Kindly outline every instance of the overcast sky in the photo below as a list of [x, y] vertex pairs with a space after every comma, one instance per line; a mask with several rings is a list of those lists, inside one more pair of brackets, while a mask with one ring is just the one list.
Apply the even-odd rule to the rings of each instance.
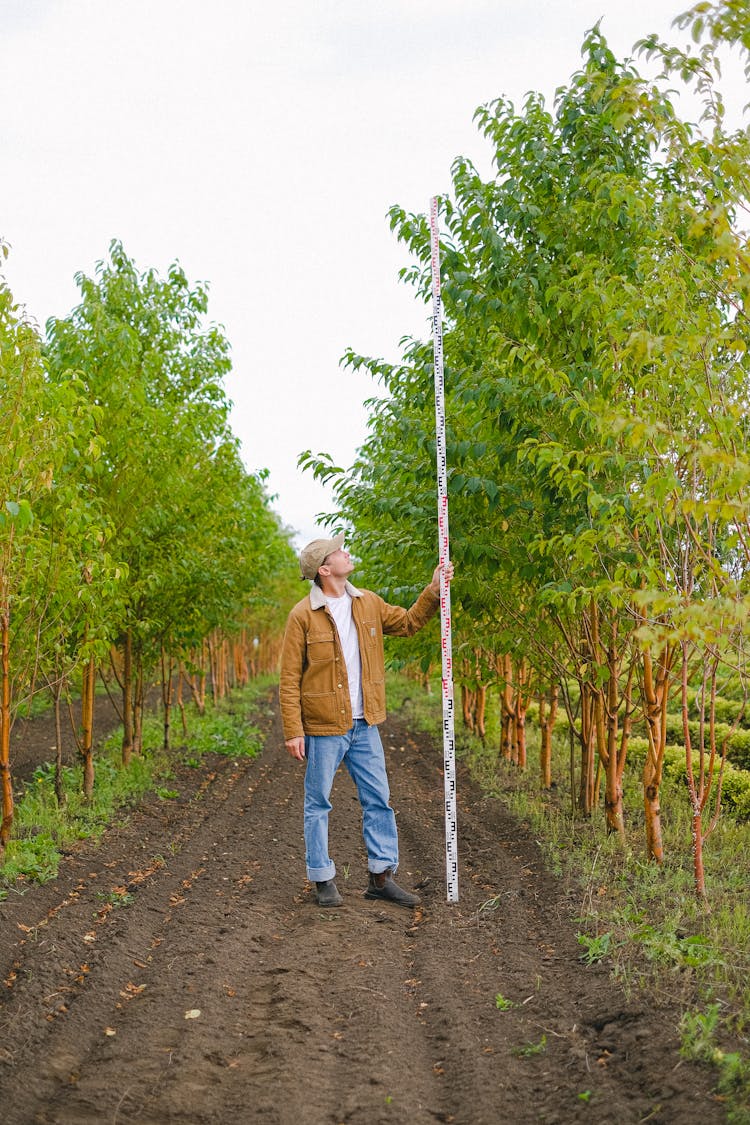
[[366, 431], [365, 399], [378, 391], [367, 377], [342, 371], [338, 360], [349, 345], [364, 354], [398, 358], [400, 336], [428, 332], [428, 312], [396, 277], [407, 256], [391, 235], [385, 215], [391, 203], [424, 212], [432, 195], [448, 190], [454, 157], [467, 154], [486, 170], [490, 153], [471, 122], [475, 107], [504, 93], [519, 102], [530, 88], [550, 96], [579, 65], [582, 34], [599, 19], [613, 49], [627, 55], [636, 39], [653, 30], [673, 38], [669, 23], [689, 3], [673, 0], [231, 0], [0, 0], [2, 140], [0, 235], [12, 245], [6, 274], [16, 298], [41, 326], [50, 315], [64, 316], [77, 301], [74, 273], [91, 272], [116, 237], [142, 270], [179, 260], [191, 279], [210, 282], [210, 318], [222, 324], [232, 345], [234, 368], [227, 390], [234, 403], [233, 422], [248, 469], [268, 468], [277, 511], [301, 543], [314, 536], [316, 512], [332, 507], [328, 495], [295, 465], [300, 452], [309, 447], [349, 464]]

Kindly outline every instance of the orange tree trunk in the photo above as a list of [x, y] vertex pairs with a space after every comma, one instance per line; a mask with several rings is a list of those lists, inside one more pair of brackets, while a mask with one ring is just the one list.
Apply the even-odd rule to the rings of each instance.
[[247, 649], [247, 641], [246, 630], [242, 629], [239, 638], [235, 639], [233, 646], [233, 653], [235, 681], [239, 686], [243, 687], [249, 682], [248, 669], [246, 657]]
[[600, 633], [600, 610], [596, 602], [592, 600], [588, 617], [591, 636], [592, 655], [599, 666], [606, 662], [608, 674], [606, 694], [602, 686], [592, 687], [593, 707], [596, 746], [598, 755], [597, 776], [595, 784], [596, 798], [598, 803], [598, 785], [600, 770], [604, 769], [605, 785], [605, 821], [608, 834], [616, 833], [624, 839], [624, 823], [622, 811], [622, 794], [617, 785], [617, 753], [618, 687], [619, 664], [615, 651], [616, 621], [612, 621], [612, 640], [606, 651]]
[[699, 807], [693, 814], [691, 821], [691, 829], [695, 893], [700, 902], [706, 903], [705, 874], [703, 856], [703, 835], [701, 811]]
[[226, 683], [224, 661], [224, 641], [217, 632], [215, 648], [216, 674], [217, 685], [216, 696], [220, 701], [226, 695]]
[[528, 690], [530, 678], [529, 666], [525, 660], [521, 660], [515, 670], [515, 693], [513, 719], [516, 760], [520, 769], [525, 770], [527, 765], [526, 716], [528, 705]]
[[642, 775], [646, 846], [647, 857], [661, 864], [664, 858], [661, 824], [660, 792], [666, 743], [666, 722], [671, 674], [676, 650], [673, 646], [664, 646], [655, 668], [650, 652], [645, 651], [643, 655], [643, 701], [648, 739], [648, 748]]
[[[693, 748], [689, 726], [688, 705], [688, 645], [684, 640], [681, 644], [682, 650], [681, 702], [683, 730], [685, 744], [687, 783], [692, 811], [691, 832], [695, 891], [699, 900], [706, 905], [706, 894], [703, 852], [705, 842], [718, 823], [721, 810], [721, 794], [729, 733], [723, 738], [720, 751], [717, 746], [716, 716], [717, 674], [720, 657], [716, 652], [703, 654], [702, 671], [703, 682], [700, 695], [699, 726], [697, 753], [699, 761], [698, 777], [696, 777], [693, 762]], [[702, 823], [712, 790], [714, 794], [714, 812], [706, 828]], [[707, 731], [705, 719], [707, 689], [708, 691], [709, 718]]]
[[462, 712], [464, 724], [469, 731], [474, 732], [475, 693], [463, 682], [461, 686]]
[[486, 715], [486, 698], [487, 690], [486, 685], [479, 684], [476, 693], [476, 703], [475, 707], [476, 725], [477, 732], [480, 738], [484, 741], [486, 733], [486, 727], [485, 723]]
[[191, 654], [191, 663], [195, 670], [185, 677], [188, 686], [199, 714], [204, 716], [205, 710], [205, 690], [206, 684], [205, 669], [206, 645], [204, 640], [201, 644], [200, 654], [194, 650]]
[[216, 650], [215, 636], [208, 639], [208, 650], [210, 673], [212, 696], [214, 706], [218, 705], [219, 697], [218, 674], [218, 660]]
[[501, 673], [501, 752], [506, 761], [512, 759], [512, 731], [514, 712], [512, 672], [512, 663], [510, 655], [506, 654], [502, 657], [499, 666]]
[[605, 814], [607, 835], [616, 834], [624, 844], [625, 841], [622, 776], [627, 746], [627, 733], [623, 732], [624, 737], [620, 737], [618, 726], [619, 692], [618, 681], [620, 663], [613, 644], [608, 653], [608, 661], [610, 676], [607, 688], [605, 785]]
[[660, 791], [661, 781], [661, 769], [652, 755], [649, 747], [642, 775], [646, 846], [647, 857], [660, 864], [664, 861], [663, 841], [661, 827]]

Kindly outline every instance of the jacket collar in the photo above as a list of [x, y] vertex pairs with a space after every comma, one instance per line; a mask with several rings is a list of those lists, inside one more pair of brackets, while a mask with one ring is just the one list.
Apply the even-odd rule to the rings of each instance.
[[[316, 610], [325, 607], [326, 603], [326, 597], [322, 590], [317, 584], [313, 583], [309, 595], [311, 609]], [[361, 591], [356, 588], [347, 581], [345, 588], [352, 598], [358, 598], [363, 596]]]

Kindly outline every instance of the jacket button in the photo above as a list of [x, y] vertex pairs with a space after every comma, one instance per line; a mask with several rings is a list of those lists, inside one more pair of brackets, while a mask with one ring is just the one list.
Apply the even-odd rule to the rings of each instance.
[[340, 688], [342, 688], [342, 683], [338, 683], [337, 687]]

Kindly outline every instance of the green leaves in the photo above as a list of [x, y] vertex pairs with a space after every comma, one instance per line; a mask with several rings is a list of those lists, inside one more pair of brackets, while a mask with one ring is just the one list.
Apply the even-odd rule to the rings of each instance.
[[4, 511], [0, 510], [0, 530], [12, 524], [20, 534], [33, 524], [34, 518], [31, 506], [26, 498], [19, 501], [5, 500]]
[[[616, 60], [597, 26], [585, 37], [582, 66], [549, 106], [534, 93], [518, 108], [502, 97], [476, 110], [497, 173], [485, 179], [464, 157], [453, 162], [451, 195], [441, 200], [449, 492], [452, 551], [458, 565], [453, 601], [458, 644], [471, 648], [505, 643], [544, 666], [558, 637], [568, 652], [570, 675], [600, 684], [604, 668], [591, 656], [593, 623], [601, 608], [620, 644], [654, 648], [685, 636], [695, 648], [710, 644], [741, 655], [746, 633], [745, 595], [750, 585], [750, 486], [747, 295], [750, 289], [747, 243], [738, 218], [749, 191], [750, 138], [724, 132], [712, 46], [693, 58], [650, 37], [642, 49], [659, 56], [671, 75], [647, 82], [630, 62]], [[332, 485], [336, 509], [331, 518], [355, 529], [364, 554], [370, 544], [376, 555], [362, 579], [392, 587], [428, 575], [436, 540], [431, 346], [408, 340], [399, 364], [346, 353], [346, 364], [370, 371], [384, 388], [383, 398], [372, 400], [369, 434], [352, 467], [338, 466], [324, 454], [300, 456], [301, 466]], [[750, 43], [747, 8], [723, 0], [683, 18], [700, 41]], [[428, 299], [430, 252], [426, 217], [393, 207], [390, 226], [413, 256], [403, 275]], [[709, 107], [710, 128], [705, 131], [678, 118], [672, 99], [675, 73], [695, 85]]]

